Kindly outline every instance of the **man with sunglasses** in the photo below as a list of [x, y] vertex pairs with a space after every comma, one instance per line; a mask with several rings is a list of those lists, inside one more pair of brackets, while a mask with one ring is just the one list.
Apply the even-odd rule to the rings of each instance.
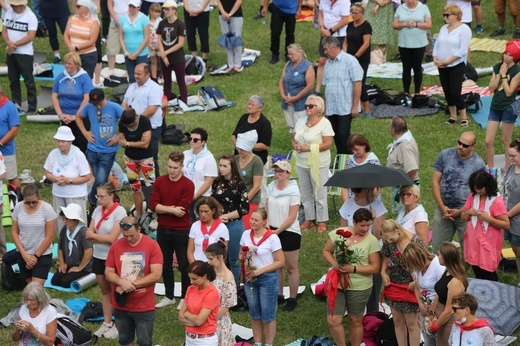
[[184, 151], [184, 165], [182, 171], [184, 175], [194, 183], [195, 187], [195, 191], [192, 202], [189, 209], [191, 222], [193, 222], [197, 220], [194, 210], [195, 205], [200, 197], [211, 195], [211, 189], [214, 179], [218, 176], [217, 163], [212, 153], [207, 148], [206, 141], [207, 143], [208, 134], [205, 129], [199, 127], [192, 130], [189, 139], [190, 140], [189, 144], [191, 149]]
[[472, 132], [463, 132], [457, 142], [457, 147], [445, 149], [440, 153], [434, 165], [434, 171], [432, 181], [432, 191], [437, 204], [434, 214], [432, 244], [433, 252], [437, 253], [439, 245], [446, 241], [452, 241], [456, 231], [462, 248], [463, 246], [463, 236], [466, 229], [467, 222], [460, 217], [454, 217], [454, 212], [460, 209], [464, 204], [470, 193], [469, 182], [469, 177], [475, 172], [485, 169], [485, 164], [481, 157], [474, 151], [477, 140], [476, 135]]
[[151, 79], [151, 71], [149, 65], [145, 63], [141, 63], [136, 66], [134, 72], [134, 77], [136, 81], [129, 86], [124, 96], [122, 106], [124, 109], [131, 108], [135, 110], [138, 115], [144, 116], [150, 119], [152, 130], [152, 135], [150, 143], [153, 155], [155, 170], [155, 177], [160, 177], [158, 160], [159, 146], [159, 141], [162, 135], [163, 115], [161, 107], [163, 95], [163, 91], [162, 87]]
[[161, 250], [156, 241], [141, 233], [137, 219], [131, 216], [127, 216], [122, 219], [119, 224], [123, 237], [117, 240], [111, 245], [106, 262], [105, 277], [112, 284], [111, 303], [114, 308], [115, 321], [119, 334], [119, 344], [124, 345], [132, 344], [137, 333], [137, 345], [153, 345], [152, 340], [155, 315], [155, 283], [160, 279], [163, 266], [163, 258]]

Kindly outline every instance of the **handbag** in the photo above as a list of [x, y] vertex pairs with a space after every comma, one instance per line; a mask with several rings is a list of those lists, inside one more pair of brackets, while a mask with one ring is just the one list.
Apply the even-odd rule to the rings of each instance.
[[217, 87], [213, 86], [207, 86], [205, 87], [201, 87], [198, 92], [198, 96], [199, 104], [203, 106], [207, 110], [220, 110], [227, 107], [227, 102], [224, 95]]
[[414, 108], [425, 108], [429, 107], [429, 101], [430, 97], [426, 95], [419, 94], [415, 94], [412, 99], [412, 102], [411, 107]]

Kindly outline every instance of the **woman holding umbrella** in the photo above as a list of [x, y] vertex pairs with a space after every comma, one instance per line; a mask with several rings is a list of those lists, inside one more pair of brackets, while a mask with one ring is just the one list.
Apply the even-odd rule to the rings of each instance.
[[243, 19], [241, 5], [243, 0], [217, 0], [217, 5], [219, 9], [219, 20], [221, 29], [223, 36], [219, 40], [219, 44], [223, 37], [224, 41], [228, 37], [233, 35], [240, 40], [235, 40], [236, 44], [230, 46], [226, 45], [222, 46], [226, 49], [227, 57], [227, 68], [222, 73], [228, 73], [232, 70], [240, 73], [243, 69], [241, 63], [242, 47], [244, 44], [240, 37], [241, 37], [243, 24]]

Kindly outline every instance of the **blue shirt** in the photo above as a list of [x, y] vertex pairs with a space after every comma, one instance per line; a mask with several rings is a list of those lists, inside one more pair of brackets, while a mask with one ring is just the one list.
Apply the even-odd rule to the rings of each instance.
[[[17, 108], [12, 102], [8, 100], [5, 105], [0, 108], [0, 138], [3, 138], [10, 129], [15, 126], [20, 126], [20, 122]], [[0, 148], [1, 153], [4, 157], [14, 155], [16, 152], [14, 139], [13, 139], [7, 143], [4, 143], [4, 146]]]
[[[141, 12], [138, 12], [138, 14], [134, 21], [135, 22], [130, 22], [129, 19], [128, 14], [121, 17], [120, 20], [120, 24], [122, 28], [123, 33], [123, 37], [126, 48], [129, 53], [133, 53], [137, 51], [139, 47], [145, 38], [145, 29], [149, 24], [149, 18]], [[139, 56], [148, 56], [148, 48], [147, 44], [141, 52], [140, 52]]]
[[[284, 78], [283, 80], [284, 90], [287, 95], [295, 96], [303, 90], [307, 85], [306, 79], [306, 75], [307, 71], [311, 64], [307, 59], [303, 59], [293, 70], [293, 62], [290, 61], [285, 70]], [[293, 104], [295, 111], [301, 111], [305, 110], [304, 105], [307, 99], [311, 94], [310, 90], [307, 95], [305, 95], [298, 100]], [[288, 105], [282, 99], [282, 109], [286, 110], [288, 109]]]
[[81, 114], [83, 118], [89, 118], [91, 125], [91, 131], [95, 138], [94, 143], [88, 142], [87, 149], [97, 153], [111, 153], [116, 152], [119, 148], [119, 144], [112, 146], [108, 145], [107, 141], [115, 135], [117, 134], [118, 122], [123, 112], [123, 108], [119, 104], [109, 101], [108, 100], [104, 108], [100, 110], [101, 123], [98, 120], [98, 109], [93, 105], [89, 103], [82, 110]]
[[328, 59], [325, 65], [323, 81], [323, 85], [326, 85], [325, 95], [326, 103], [326, 115], [347, 115], [351, 113], [354, 87], [354, 83], [362, 80], [363, 74], [363, 70], [355, 57], [341, 50], [334, 60]]
[[72, 115], [76, 114], [84, 98], [84, 95], [89, 93], [93, 88], [92, 80], [87, 73], [82, 74], [72, 80], [68, 78], [63, 78], [66, 76], [62, 71], [56, 78], [52, 90], [53, 93], [57, 93], [60, 106], [64, 114]]
[[285, 14], [296, 14], [298, 7], [298, 1], [296, 0], [273, 0], [273, 5], [277, 7], [279, 10]]
[[444, 204], [451, 209], [460, 209], [464, 204], [470, 193], [469, 182], [469, 177], [475, 172], [485, 169], [485, 163], [477, 153], [473, 152], [472, 156], [466, 159], [461, 159], [457, 153], [457, 148], [449, 148], [441, 151], [434, 165], [434, 170], [441, 173], [440, 188], [441, 196]]

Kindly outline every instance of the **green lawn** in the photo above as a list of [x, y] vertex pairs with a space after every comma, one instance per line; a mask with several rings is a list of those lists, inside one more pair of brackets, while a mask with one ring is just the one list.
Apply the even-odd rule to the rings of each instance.
[[[207, 75], [200, 84], [189, 86], [190, 94], [195, 94], [200, 86], [217, 85], [230, 101], [236, 101], [236, 106], [219, 112], [195, 113], [168, 116], [168, 123], [184, 123], [188, 130], [197, 126], [205, 127], [209, 133], [208, 147], [216, 157], [233, 149], [230, 136], [239, 117], [246, 112], [247, 99], [253, 94], [261, 95], [266, 102], [264, 113], [271, 121], [274, 133], [270, 153], [286, 154], [291, 149], [290, 138], [280, 106], [278, 82], [283, 64], [269, 65], [269, 18], [264, 25], [262, 20], [251, 20], [258, 9], [258, 0], [251, 0], [243, 4], [245, 22], [243, 38], [247, 48], [259, 50], [263, 53], [254, 65], [235, 75], [215, 77]], [[321, 256], [321, 251], [327, 239], [326, 234], [319, 234], [314, 230], [303, 231], [303, 241], [300, 257], [301, 283], [307, 286], [307, 290], [299, 300], [299, 306], [295, 312], [289, 313], [280, 310], [277, 317], [278, 325], [275, 345], [285, 345], [300, 337], [329, 334], [325, 316], [325, 303], [313, 297], [308, 284], [317, 281], [328, 268]], [[442, 112], [434, 115], [407, 119], [409, 126], [420, 147], [420, 176], [422, 183], [422, 201], [432, 220], [435, 205], [430, 186], [433, 164], [438, 154], [442, 149], [456, 145], [457, 138], [465, 129], [444, 125], [446, 117]], [[31, 169], [35, 178], [39, 180], [43, 174], [43, 164], [48, 154], [56, 145], [52, 138], [57, 128], [57, 124], [33, 124], [23, 119], [17, 140], [19, 171]], [[354, 119], [352, 131], [362, 133], [370, 140], [373, 150], [385, 165], [388, 146], [392, 139], [389, 132], [389, 120]], [[183, 328], [177, 319], [177, 311], [170, 307], [157, 311], [153, 344], [170, 345], [180, 345], [183, 340]], [[301, 23], [297, 25], [296, 42], [301, 43], [310, 60], [317, 60], [318, 32], [312, 28], [312, 23]], [[221, 35], [218, 23], [218, 14], [215, 10], [212, 14], [210, 31], [211, 49], [209, 60], [211, 64], [220, 66], [226, 62], [225, 51], [216, 44], [216, 39]], [[492, 53], [474, 52], [470, 58], [475, 67], [488, 67], [500, 61], [500, 54]], [[496, 28], [496, 18], [493, 11], [493, 3], [485, 1], [483, 5], [485, 38]], [[0, 293], [0, 317], [4, 316], [21, 298], [20, 292]], [[443, 4], [431, 1], [430, 5], [434, 26], [433, 33], [437, 32], [442, 22]], [[471, 121], [469, 129], [478, 135], [477, 152], [484, 158], [484, 131]], [[386, 79], [368, 79], [368, 83], [375, 83], [381, 87], [401, 90], [401, 81]], [[188, 144], [181, 147], [162, 146], [160, 150], [163, 173], [168, 153], [173, 150], [187, 150]], [[53, 61], [47, 38], [38, 38], [35, 43], [36, 51], [48, 51], [48, 61]], [[233, 322], [249, 325], [248, 313], [232, 313]], [[520, 281], [516, 275], [500, 273], [500, 281], [515, 284]], [[100, 300], [99, 288], [95, 287], [80, 295], [95, 300]], [[0, 330], [0, 343], [8, 345], [12, 328]], [[78, 295], [49, 290], [52, 297], [68, 300]], [[339, 220], [329, 202], [331, 219], [330, 228], [339, 225]], [[437, 77], [425, 76], [423, 85], [440, 84]], [[130, 192], [122, 192], [124, 206], [129, 208], [131, 204]], [[511, 18], [507, 15], [508, 39], [513, 30]], [[50, 189], [43, 189], [42, 194], [47, 201], [51, 201]], [[6, 92], [10, 97], [7, 78], [0, 78]], [[99, 340], [99, 345], [116, 345], [117, 341]], [[395, 46], [389, 47], [388, 58], [392, 57], [398, 52]], [[497, 135], [496, 151], [503, 154], [503, 147]], [[483, 87], [488, 83], [490, 77], [483, 77], [477, 83]], [[384, 201], [388, 209], [390, 204], [388, 191], [384, 191]], [[98, 324], [86, 325], [92, 330], [97, 329]], [[122, 164], [122, 149], [117, 157]], [[6, 228], [7, 238], [11, 240], [10, 231]], [[1, 55], [0, 64], [5, 62], [5, 56]], [[514, 138], [519, 135], [520, 131], [515, 131]], [[60, 53], [66, 54], [63, 45]]]

